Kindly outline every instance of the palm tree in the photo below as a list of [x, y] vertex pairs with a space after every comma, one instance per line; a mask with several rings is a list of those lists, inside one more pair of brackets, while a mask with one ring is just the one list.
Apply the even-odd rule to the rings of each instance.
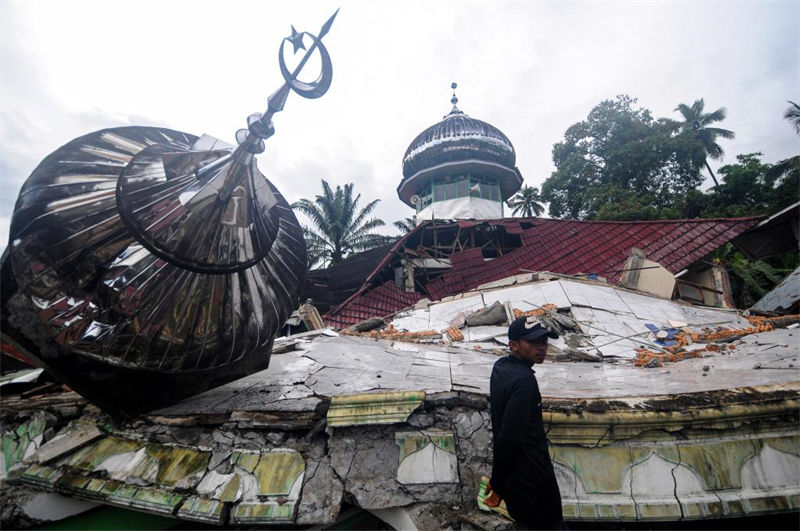
[[735, 133], [726, 129], [707, 127], [711, 123], [724, 120], [726, 116], [726, 109], [722, 107], [711, 113], [704, 114], [704, 100], [701, 98], [693, 103], [691, 107], [680, 103], [675, 110], [681, 113], [684, 119], [682, 127], [685, 131], [690, 131], [700, 142], [706, 155], [705, 164], [715, 184], [719, 184], [708, 162], [708, 158], [716, 160], [720, 159], [724, 153], [721, 147], [717, 142], [717, 138], [731, 139], [735, 138]]
[[395, 222], [393, 224], [403, 235], [408, 233], [415, 229], [417, 224], [416, 220], [416, 216], [412, 216]]
[[[795, 183], [800, 182], [800, 155], [796, 155], [778, 162], [769, 170], [767, 176], [774, 179], [780, 178], [785, 175]], [[790, 106], [785, 112], [784, 117], [792, 126], [800, 137], [800, 105], [789, 100]]]
[[353, 197], [353, 183], [344, 184], [344, 188], [338, 185], [334, 191], [324, 179], [321, 180], [323, 195], [317, 195], [313, 202], [307, 199], [302, 199], [292, 204], [292, 208], [297, 209], [309, 218], [314, 228], [303, 227], [308, 250], [309, 267], [321, 261], [324, 265], [332, 265], [340, 261], [350, 252], [367, 250], [390, 242], [394, 238], [373, 233], [372, 230], [385, 224], [382, 220], [375, 218], [367, 219], [380, 200], [373, 200], [359, 210], [358, 205], [360, 194]]
[[539, 217], [544, 211], [544, 207], [541, 203], [542, 199], [540, 195], [537, 187], [524, 186], [518, 192], [507, 201], [508, 206], [512, 209], [512, 214], [516, 215], [520, 211], [523, 217]]
[[795, 130], [798, 135], [800, 135], [800, 105], [789, 100], [790, 106], [785, 112], [784, 117], [786, 119], [791, 123]]

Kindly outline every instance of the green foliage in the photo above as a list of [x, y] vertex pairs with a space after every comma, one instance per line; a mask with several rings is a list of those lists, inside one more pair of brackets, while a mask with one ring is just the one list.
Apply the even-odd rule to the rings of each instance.
[[666, 206], [659, 208], [653, 205], [653, 201], [648, 199], [648, 196], [638, 194], [633, 191], [614, 188], [602, 190], [601, 195], [597, 197], [598, 202], [605, 201], [596, 211], [594, 219], [610, 221], [644, 220], [667, 219], [677, 219], [681, 217], [681, 211], [677, 208]]
[[646, 219], [654, 217], [672, 216], [679, 212], [683, 196], [702, 182], [699, 170], [705, 159], [705, 152], [695, 135], [682, 132], [681, 123], [666, 119], [654, 119], [648, 109], [633, 107], [637, 100], [626, 95], [620, 95], [614, 100], [603, 101], [590, 112], [587, 119], [568, 127], [564, 141], [554, 144], [552, 155], [556, 170], [543, 184], [541, 198], [549, 203], [550, 216], [563, 218], [592, 219], [600, 217], [619, 219]]
[[[787, 159], [781, 160], [772, 167], [770, 171], [770, 177], [782, 180], [777, 187], [782, 195], [786, 197], [793, 197], [796, 201], [800, 187], [800, 154]], [[789, 100], [790, 106], [784, 114], [784, 118], [788, 120], [796, 133], [800, 136], [800, 105]]]
[[[724, 120], [726, 116], [726, 111], [724, 107], [710, 113], [704, 113], [704, 99], [697, 100], [690, 106], [680, 103], [675, 110], [682, 114], [684, 121], [681, 125], [683, 134], [696, 140], [700, 145], [708, 158], [716, 160], [720, 159], [724, 153], [722, 148], [717, 142], [717, 138], [734, 139], [735, 135], [732, 131], [708, 126], [712, 123]], [[703, 160], [716, 186], [718, 182], [708, 162]]]
[[[749, 216], [771, 214], [800, 199], [800, 155], [770, 165], [761, 161], [762, 153], [739, 154], [736, 162], [719, 168], [722, 183], [718, 182], [706, 160], [721, 157], [723, 150], [716, 140], [734, 138], [734, 132], [709, 126], [725, 118], [725, 108], [705, 114], [703, 98], [690, 105], [681, 104], [676, 109], [685, 118], [683, 122], [654, 118], [646, 108], [635, 108], [636, 99], [622, 95], [613, 100], [603, 101], [590, 112], [587, 119], [568, 128], [563, 141], [555, 144], [552, 152], [556, 170], [543, 184], [541, 200], [550, 201], [549, 212], [552, 217], [609, 220], [637, 220]], [[717, 184], [705, 193], [696, 188], [702, 183], [700, 169], [707, 168]], [[785, 115], [794, 127], [800, 127], [800, 107], [792, 102]]]
[[412, 231], [416, 226], [416, 215], [411, 217], [407, 218], [393, 222], [393, 225], [404, 235]]
[[784, 118], [788, 120], [794, 129], [796, 133], [800, 136], [800, 105], [792, 101], [788, 101], [790, 107], [785, 111]]
[[544, 207], [541, 203], [542, 200], [538, 188], [525, 185], [518, 192], [507, 201], [507, 205], [512, 209], [512, 214], [515, 215], [519, 213], [524, 217], [539, 217], [544, 211]]
[[307, 199], [302, 199], [292, 204], [292, 208], [301, 212], [309, 218], [314, 228], [302, 227], [307, 244], [310, 267], [316, 264], [331, 265], [341, 261], [348, 253], [366, 250], [388, 243], [395, 238], [373, 233], [374, 229], [385, 224], [382, 220], [368, 217], [380, 200], [373, 200], [359, 210], [358, 205], [360, 194], [353, 197], [353, 183], [345, 184], [344, 189], [337, 184], [335, 192], [323, 178], [322, 183], [323, 195], [317, 195], [313, 202]]
[[787, 274], [794, 270], [797, 259], [796, 253], [787, 253], [787, 255], [770, 260], [776, 263], [769, 263], [763, 260], [752, 261], [748, 259], [729, 242], [714, 253], [714, 262], [723, 266], [727, 270], [731, 285], [734, 305], [739, 308], [747, 308], [751, 306], [778, 284]]
[[775, 167], [761, 162], [762, 152], [737, 155], [737, 162], [720, 168], [719, 173], [722, 177], [722, 183], [710, 189], [706, 194], [696, 193], [686, 197], [683, 208], [685, 217], [738, 217], [773, 213], [800, 199], [800, 187], [798, 187], [799, 170], [781, 172], [775, 171]]

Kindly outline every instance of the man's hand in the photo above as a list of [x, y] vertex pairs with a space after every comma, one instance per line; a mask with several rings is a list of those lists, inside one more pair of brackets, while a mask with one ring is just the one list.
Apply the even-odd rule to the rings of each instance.
[[500, 497], [492, 488], [490, 482], [487, 482], [485, 486], [484, 493], [486, 497], [483, 502], [486, 505], [490, 507], [498, 507], [502, 501]]

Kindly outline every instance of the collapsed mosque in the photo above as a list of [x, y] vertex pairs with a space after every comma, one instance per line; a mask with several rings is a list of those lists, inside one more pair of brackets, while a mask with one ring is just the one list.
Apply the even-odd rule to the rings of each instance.
[[[727, 272], [708, 257], [729, 241], [753, 257], [797, 248], [798, 205], [770, 217], [634, 222], [600, 222], [504, 217], [503, 203], [523, 184], [512, 144], [497, 128], [461, 112], [454, 94], [451, 112], [416, 138], [405, 153], [398, 196], [417, 211], [418, 226], [395, 243], [301, 277], [305, 250], [293, 216], [274, 188], [258, 174], [252, 155], [271, 132], [268, 119], [252, 118], [237, 148], [171, 131], [140, 128], [95, 133], [72, 142], [42, 163], [20, 196], [21, 213], [11, 230], [24, 252], [3, 262], [3, 352], [44, 365], [2, 376], [3, 525], [28, 526], [113, 506], [210, 526], [350, 526], [368, 513], [373, 525], [401, 529], [505, 529], [511, 524], [501, 508], [492, 511], [482, 503], [482, 484], [492, 468], [488, 378], [494, 361], [505, 352], [507, 323], [518, 315], [537, 315], [562, 332], [537, 372], [544, 401], [544, 420], [567, 520], [574, 526], [713, 520], [787, 514], [794, 519], [800, 506], [800, 413], [798, 367], [797, 273], [749, 312], [732, 308]], [[307, 321], [307, 332], [274, 338], [298, 302], [310, 298], [323, 315]], [[147, 401], [158, 390], [149, 379], [160, 371], [181, 391]], [[80, 160], [95, 186], [69, 178], [60, 164]], [[204, 227], [218, 240], [243, 244], [209, 248], [192, 238]], [[289, 88], [271, 98], [269, 113], [281, 109]], [[233, 371], [223, 362], [253, 360]], [[50, 237], [31, 236], [39, 223]], [[192, 381], [195, 370], [214, 377]]]

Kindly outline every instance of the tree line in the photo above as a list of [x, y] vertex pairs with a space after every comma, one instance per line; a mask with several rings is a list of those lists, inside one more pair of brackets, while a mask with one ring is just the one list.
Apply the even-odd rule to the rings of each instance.
[[[676, 109], [684, 119], [654, 118], [649, 110], [636, 106], [637, 99], [622, 94], [612, 100], [605, 100], [593, 108], [586, 119], [569, 127], [563, 140], [553, 145], [552, 156], [556, 170], [543, 182], [541, 200], [549, 202], [549, 215], [559, 218], [613, 220], [636, 220], [746, 216], [771, 213], [800, 199], [800, 157], [796, 156], [773, 164], [762, 162], [760, 152], [736, 155], [737, 162], [720, 167], [718, 180], [707, 160], [719, 160], [724, 152], [717, 139], [733, 139], [736, 133], [711, 125], [726, 118], [724, 107], [706, 114], [703, 98], [690, 105], [680, 104]], [[791, 102], [785, 116], [800, 136], [800, 110], [796, 103]], [[698, 188], [703, 180], [702, 170], [707, 170], [715, 184], [705, 193]]]
[[[543, 182], [541, 193], [537, 187], [525, 186], [507, 202], [512, 214], [533, 217], [544, 214], [544, 202], [549, 203], [548, 213], [551, 217], [590, 220], [638, 220], [750, 216], [772, 213], [800, 199], [800, 155], [771, 164], [763, 161], [761, 152], [738, 154], [734, 163], [720, 167], [716, 176], [708, 160], [719, 160], [724, 154], [719, 139], [733, 140], [736, 133], [713, 125], [726, 119], [725, 107], [706, 113], [703, 99], [675, 107], [682, 119], [655, 118], [647, 108], [637, 107], [637, 99], [620, 94], [615, 99], [602, 101], [590, 111], [586, 119], [572, 125], [565, 132], [564, 139], [553, 146], [552, 155], [555, 171]], [[379, 201], [374, 200], [359, 208], [360, 194], [355, 194], [353, 182], [333, 189], [323, 178], [322, 193], [313, 200], [301, 199], [291, 206], [308, 217], [311, 225], [304, 227], [310, 266], [336, 264], [348, 255], [391, 243], [397, 237], [378, 234], [374, 230], [385, 225], [384, 221], [372, 215]], [[790, 101], [784, 116], [800, 137], [800, 105]], [[417, 222], [411, 217], [393, 223], [402, 234], [412, 231]], [[708, 191], [699, 190], [707, 171], [715, 184]]]

